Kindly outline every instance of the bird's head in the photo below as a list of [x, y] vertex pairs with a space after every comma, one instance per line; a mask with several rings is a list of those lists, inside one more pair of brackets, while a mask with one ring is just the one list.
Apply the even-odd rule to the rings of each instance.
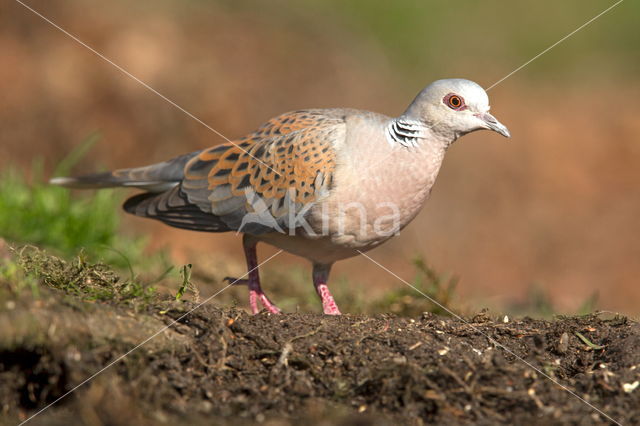
[[404, 114], [411, 119], [420, 120], [430, 127], [433, 132], [453, 141], [464, 134], [483, 129], [492, 130], [506, 137], [511, 137], [508, 129], [489, 113], [490, 108], [488, 96], [484, 89], [474, 82], [463, 79], [444, 79], [433, 82], [420, 92]]

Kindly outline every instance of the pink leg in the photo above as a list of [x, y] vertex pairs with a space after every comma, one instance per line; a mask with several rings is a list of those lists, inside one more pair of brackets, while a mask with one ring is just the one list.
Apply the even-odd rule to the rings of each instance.
[[333, 297], [331, 294], [327, 285], [331, 265], [313, 264], [313, 282], [317, 292], [322, 301], [323, 309], [324, 314], [331, 315], [339, 315], [341, 314]]
[[280, 309], [271, 302], [261, 288], [259, 276], [256, 248], [256, 242], [246, 235], [243, 235], [243, 245], [249, 273], [248, 279], [242, 279], [238, 280], [228, 277], [224, 281], [232, 282], [237, 285], [247, 285], [249, 289], [249, 303], [253, 314], [256, 314], [260, 311], [258, 307], [258, 300], [268, 312], [275, 314], [281, 313]]

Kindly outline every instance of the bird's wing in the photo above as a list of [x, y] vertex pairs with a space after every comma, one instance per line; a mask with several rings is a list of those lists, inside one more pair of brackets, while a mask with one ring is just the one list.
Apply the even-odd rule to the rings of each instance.
[[217, 217], [230, 229], [250, 233], [280, 231], [297, 227], [295, 220], [329, 192], [332, 186], [336, 162], [336, 147], [344, 140], [346, 132], [345, 115], [339, 110], [304, 110], [281, 115], [262, 125], [257, 131], [233, 144], [227, 143], [203, 151], [189, 161], [184, 168], [184, 177], [180, 184], [180, 193], [188, 202]]

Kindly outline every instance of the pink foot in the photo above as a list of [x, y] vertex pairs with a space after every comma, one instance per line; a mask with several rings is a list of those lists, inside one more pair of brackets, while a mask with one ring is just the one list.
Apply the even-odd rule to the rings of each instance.
[[322, 301], [324, 315], [342, 315], [336, 303], [328, 288], [327, 284], [331, 267], [331, 264], [314, 264], [312, 275], [315, 288]]
[[322, 300], [323, 310], [324, 314], [329, 315], [341, 315], [341, 313], [337, 306], [337, 305], [326, 284], [320, 284], [315, 287]]
[[247, 285], [249, 288], [249, 304], [251, 308], [252, 314], [256, 314], [260, 312], [258, 301], [269, 312], [273, 314], [280, 314], [281, 310], [274, 304], [273, 304], [262, 290], [259, 284], [258, 285], [254, 284], [248, 279], [236, 279], [231, 277], [227, 277], [222, 280], [234, 285]]
[[249, 290], [249, 301], [253, 314], [256, 314], [260, 311], [257, 304], [258, 300], [267, 311], [273, 314], [280, 314], [281, 310], [271, 302], [265, 294], [260, 290]]

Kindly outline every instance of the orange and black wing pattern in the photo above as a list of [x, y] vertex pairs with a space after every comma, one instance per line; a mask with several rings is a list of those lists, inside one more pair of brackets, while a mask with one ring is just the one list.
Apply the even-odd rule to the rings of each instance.
[[180, 184], [180, 192], [188, 202], [213, 215], [224, 223], [229, 229], [252, 233], [258, 233], [289, 229], [296, 226], [291, 220], [326, 195], [331, 190], [336, 164], [336, 148], [345, 138], [345, 118], [338, 110], [303, 110], [284, 114], [272, 119], [250, 135], [232, 143], [226, 143], [203, 151], [191, 158], [184, 168], [184, 177]]

